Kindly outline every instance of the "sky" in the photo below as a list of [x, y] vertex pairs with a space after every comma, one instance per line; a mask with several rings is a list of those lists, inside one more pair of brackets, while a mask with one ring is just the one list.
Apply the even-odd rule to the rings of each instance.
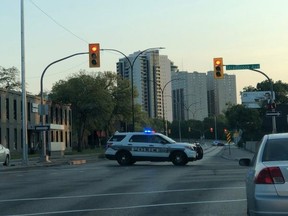
[[[260, 64], [260, 70], [273, 80], [288, 83], [288, 77], [285, 73], [288, 67], [288, 0], [282, 0], [144, 0], [49, 0], [24, 0], [24, 11], [25, 79], [27, 84], [26, 91], [37, 95], [40, 91], [40, 78], [45, 68], [52, 62], [75, 53], [88, 52], [88, 43], [100, 43], [100, 49], [116, 49], [128, 55], [136, 51], [154, 47], [166, 47], [159, 53], [166, 56], [182, 71], [195, 72], [205, 72], [213, 70], [213, 57], [222, 57], [225, 64]], [[20, 70], [20, 81], [21, 79], [21, 0], [0, 0], [0, 66], [5, 68], [16, 67]], [[65, 80], [70, 76], [82, 70], [93, 72], [116, 71], [116, 63], [123, 55], [112, 51], [101, 51], [101, 68], [89, 68], [88, 55], [79, 55], [53, 65], [45, 72], [43, 90], [50, 91], [53, 85], [60, 80]], [[239, 96], [244, 87], [253, 86], [267, 79], [262, 74], [248, 70], [229, 70], [224, 73], [236, 75], [236, 80], [238, 103], [240, 103]]]

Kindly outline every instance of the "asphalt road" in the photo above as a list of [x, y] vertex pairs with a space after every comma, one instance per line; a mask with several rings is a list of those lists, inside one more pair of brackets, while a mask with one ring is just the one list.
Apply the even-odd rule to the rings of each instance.
[[168, 162], [137, 162], [134, 166], [124, 167], [119, 166], [116, 161], [101, 160], [80, 165], [64, 165], [23, 169], [13, 169], [0, 173], [0, 215], [70, 215], [74, 216], [85, 215], [125, 216], [170, 215], [210, 215], [246, 215], [246, 204], [244, 179], [247, 168], [239, 167], [237, 160], [229, 160], [222, 157], [223, 147], [210, 147], [205, 150], [205, 155], [202, 160], [190, 163], [186, 166], [175, 166]]

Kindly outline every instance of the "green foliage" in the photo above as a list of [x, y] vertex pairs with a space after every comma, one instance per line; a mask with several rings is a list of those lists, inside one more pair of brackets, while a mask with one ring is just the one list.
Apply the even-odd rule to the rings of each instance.
[[78, 150], [80, 151], [83, 145], [83, 140], [85, 136], [90, 134], [97, 130], [104, 130], [109, 134], [109, 130], [114, 130], [113, 128], [116, 120], [126, 120], [129, 116], [130, 103], [128, 95], [130, 95], [128, 83], [118, 78], [117, 75], [111, 72], [99, 73], [86, 73], [85, 71], [81, 71], [73, 75], [66, 80], [60, 80], [52, 87], [52, 91], [48, 96], [52, 99], [53, 103], [70, 104], [72, 109], [73, 124], [73, 128], [76, 132], [78, 140]]
[[0, 66], [0, 88], [4, 88], [9, 90], [13, 90], [17, 91], [21, 89], [21, 84], [18, 80], [18, 77], [20, 73], [18, 69], [15, 67], [9, 68], [5, 68]]
[[241, 129], [244, 133], [242, 134], [245, 135], [245, 140], [253, 140], [257, 139], [262, 136], [261, 132], [262, 118], [260, 114], [260, 111], [256, 109], [250, 109], [238, 104], [233, 106], [229, 107], [225, 113], [229, 126], [234, 129], [237, 130]]
[[[272, 81], [273, 85], [273, 90], [275, 93], [275, 100], [277, 104], [287, 104], [288, 102], [288, 85], [287, 83], [283, 83], [280, 79], [279, 81], [275, 82]], [[271, 85], [269, 81], [267, 80], [257, 83], [256, 89], [255, 87], [250, 86], [243, 88], [243, 91], [271, 91]]]

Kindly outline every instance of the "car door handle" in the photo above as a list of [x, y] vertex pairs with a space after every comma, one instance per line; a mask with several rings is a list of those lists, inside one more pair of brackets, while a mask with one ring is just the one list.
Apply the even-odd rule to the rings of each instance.
[[148, 146], [153, 147], [155, 145], [150, 145]]
[[133, 145], [129, 143], [128, 145], [130, 146]]

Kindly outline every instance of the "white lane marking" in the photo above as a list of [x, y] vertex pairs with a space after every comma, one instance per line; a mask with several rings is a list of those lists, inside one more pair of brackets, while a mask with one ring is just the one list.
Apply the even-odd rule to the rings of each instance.
[[93, 197], [110, 196], [114, 196], [133, 195], [143, 195], [147, 194], [166, 193], [185, 192], [198, 191], [217, 190], [242, 190], [246, 187], [220, 187], [216, 188], [206, 188], [186, 189], [169, 190], [161, 191], [150, 191], [144, 192], [146, 191], [140, 192], [135, 192], [115, 193], [100, 194], [82, 195], [71, 196], [51, 197], [42, 197], [22, 198], [16, 199], [0, 200], [0, 203], [7, 202], [27, 201], [47, 200], [60, 199], [65, 199], [82, 198]]
[[101, 208], [87, 209], [75, 210], [57, 211], [49, 212], [33, 213], [29, 214], [13, 215], [16, 216], [28, 216], [45, 215], [71, 213], [87, 212], [102, 211], [121, 210], [129, 209], [146, 208], [155, 207], [174, 206], [184, 205], [203, 204], [209, 204], [220, 203], [239, 202], [244, 202], [247, 200], [245, 199], [235, 199], [233, 200], [228, 200], [208, 201], [200, 201], [190, 202], [170, 203], [155, 204], [147, 205], [127, 206], [121, 207]]

